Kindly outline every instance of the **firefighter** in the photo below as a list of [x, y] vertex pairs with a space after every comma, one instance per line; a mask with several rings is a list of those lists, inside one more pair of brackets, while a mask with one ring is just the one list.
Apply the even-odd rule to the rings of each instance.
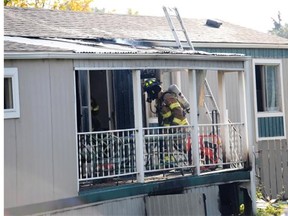
[[[154, 78], [150, 79], [144, 81], [143, 89], [147, 94], [147, 102], [150, 103], [154, 100], [156, 100], [156, 113], [158, 117], [158, 122], [159, 126], [182, 126], [189, 125], [187, 118], [185, 116], [185, 112], [178, 100], [176, 94], [170, 91], [163, 92], [161, 85], [161, 82]], [[164, 145], [164, 151], [173, 152], [173, 148], [177, 149], [178, 151], [182, 151], [186, 152], [186, 137], [174, 139], [174, 143], [172, 147]], [[181, 132], [181, 129], [175, 128], [169, 129], [169, 133], [176, 133]], [[160, 142], [160, 149], [163, 149], [163, 144], [164, 143]], [[163, 155], [161, 154], [160, 160], [163, 160]], [[164, 155], [164, 161], [166, 162], [167, 158]], [[164, 133], [161, 129], [159, 133]], [[171, 162], [171, 158], [167, 159]]]
[[92, 125], [92, 131], [97, 131], [101, 130], [101, 124], [98, 118], [99, 109], [99, 105], [94, 98], [91, 98], [91, 109]]
[[185, 116], [185, 112], [177, 99], [177, 97], [174, 93], [169, 91], [163, 92], [161, 85], [161, 83], [154, 78], [146, 80], [145, 79], [144, 86], [144, 91], [147, 92], [147, 102], [151, 103], [154, 100], [156, 100], [156, 111], [158, 118], [158, 122], [159, 126], [168, 126], [187, 125], [189, 124], [187, 119]]

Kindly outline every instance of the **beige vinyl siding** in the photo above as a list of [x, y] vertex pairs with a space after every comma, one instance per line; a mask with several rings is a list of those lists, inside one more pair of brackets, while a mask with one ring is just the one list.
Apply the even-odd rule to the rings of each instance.
[[[239, 95], [238, 82], [238, 72], [232, 72], [230, 73], [225, 73], [226, 96], [228, 115], [229, 119], [233, 122], [239, 122], [240, 120], [240, 115], [239, 117], [240, 109], [239, 98], [235, 98], [235, 95]], [[218, 80], [217, 73], [216, 71], [214, 72], [208, 72], [207, 75], [207, 80], [212, 91], [214, 97], [219, 108], [218, 93]]]
[[9, 174], [4, 176], [5, 182], [5, 208], [41, 202], [63, 198], [77, 195], [77, 174], [75, 114], [74, 78], [72, 61], [42, 60], [31, 61], [23, 60], [13, 61], [5, 62], [5, 67], [13, 66], [18, 68], [19, 84], [21, 115], [19, 119], [5, 120], [4, 124], [5, 132], [5, 168], [4, 172]]
[[17, 196], [17, 189], [16, 191], [17, 183], [17, 159], [16, 157], [17, 141], [15, 133], [16, 131], [16, 120], [14, 119], [4, 120], [4, 162], [5, 166], [4, 173], [4, 198], [5, 196], [4, 202], [4, 206], [11, 206], [11, 204], [16, 202]]
[[228, 90], [226, 91], [227, 107], [227, 108], [229, 111], [228, 116], [229, 114], [229, 120], [233, 122], [240, 122], [240, 114], [239, 116], [240, 110], [240, 100], [239, 98], [235, 98], [235, 95], [239, 95], [238, 78], [238, 73], [236, 72], [234, 73], [230, 73], [225, 76], [225, 84]]

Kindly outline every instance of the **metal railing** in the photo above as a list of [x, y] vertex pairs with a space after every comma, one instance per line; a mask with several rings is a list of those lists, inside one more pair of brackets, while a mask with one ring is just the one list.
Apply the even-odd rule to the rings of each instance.
[[[228, 124], [199, 125], [198, 130], [198, 143], [195, 144], [191, 141], [193, 126], [169, 127], [157, 127], [143, 128], [143, 144], [137, 145], [137, 129], [105, 131], [101, 132], [78, 133], [78, 163], [79, 183], [83, 182], [96, 180], [129, 178], [134, 180], [140, 171], [137, 168], [137, 163], [144, 161], [143, 165], [144, 179], [145, 180], [154, 175], [161, 173], [180, 170], [179, 175], [183, 175], [187, 170], [190, 175], [196, 175], [195, 169], [199, 166], [200, 173], [197, 174], [234, 169], [243, 169], [248, 155], [247, 144], [244, 139], [245, 135], [243, 132], [244, 124], [238, 123], [226, 123]], [[143, 149], [142, 159], [136, 161], [136, 153], [138, 147]], [[194, 157], [195, 152], [199, 152], [199, 157]], [[192, 150], [197, 147], [197, 151]]]
[[95, 179], [108, 178], [112, 178], [118, 176], [122, 176], [134, 174], [136, 173], [135, 134], [135, 130], [116, 130], [118, 131], [100, 132], [82, 133], [78, 133], [78, 153], [79, 175], [79, 181]]

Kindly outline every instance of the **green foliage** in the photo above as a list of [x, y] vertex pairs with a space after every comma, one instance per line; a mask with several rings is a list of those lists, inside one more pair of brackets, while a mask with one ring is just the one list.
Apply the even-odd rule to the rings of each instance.
[[36, 8], [43, 8], [57, 10], [61, 10], [80, 11], [92, 11], [90, 4], [94, 1], [92, 0], [51, 0], [53, 1], [47, 0], [4, 0], [4, 6], [29, 8], [27, 7]]
[[128, 15], [137, 15], [140, 13], [137, 11], [132, 10], [134, 9], [129, 8], [127, 12]]
[[[259, 216], [280, 216], [283, 212], [286, 205], [281, 204], [281, 203], [280, 199], [274, 200], [274, 201], [269, 199], [269, 197], [265, 197], [263, 193], [264, 193], [264, 190], [261, 185], [259, 186], [258, 186], [256, 190], [256, 194], [257, 200], [261, 200], [265, 201], [267, 205], [266, 208], [257, 208], [257, 212], [256, 215]], [[281, 196], [280, 194], [279, 199]]]
[[283, 26], [281, 22], [282, 22], [282, 21], [280, 12], [278, 12], [277, 20], [273, 18], [272, 18], [274, 26], [272, 30], [269, 31], [269, 33], [276, 35], [281, 37], [288, 38], [288, 25], [286, 22]]
[[260, 216], [280, 216], [282, 214], [283, 210], [281, 207], [281, 206], [269, 204], [265, 209], [257, 209], [257, 214], [255, 215]]
[[263, 199], [264, 200], [263, 192], [261, 191], [260, 187], [257, 187], [256, 191], [256, 195], [257, 199]]
[[4, 6], [18, 7], [22, 7], [26, 8], [24, 7], [29, 7], [29, 3], [25, 0], [4, 0]]
[[[91, 8], [90, 4], [94, 1], [92, 0], [4, 0], [4, 6], [14, 7], [31, 8], [43, 8], [55, 10], [63, 10], [78, 11], [91, 12], [93, 11], [99, 13], [117, 13], [116, 9], [108, 10], [104, 8], [101, 9], [96, 7], [95, 8]], [[140, 13], [130, 8], [127, 10], [127, 14], [132, 15], [137, 15]]]

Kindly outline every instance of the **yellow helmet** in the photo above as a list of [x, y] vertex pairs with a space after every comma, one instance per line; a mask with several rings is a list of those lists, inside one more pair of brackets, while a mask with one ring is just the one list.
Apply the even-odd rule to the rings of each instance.
[[144, 81], [143, 88], [145, 92], [147, 92], [148, 97], [147, 100], [149, 102], [150, 102], [158, 97], [158, 93], [160, 92], [162, 88], [161, 87], [161, 82], [159, 81], [155, 78], [150, 78], [152, 79], [147, 79]]

